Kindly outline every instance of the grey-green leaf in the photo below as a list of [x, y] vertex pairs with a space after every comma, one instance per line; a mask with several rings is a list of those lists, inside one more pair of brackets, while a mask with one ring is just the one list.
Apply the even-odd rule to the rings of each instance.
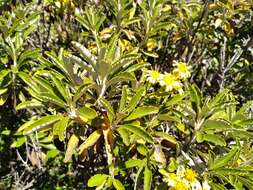
[[128, 121], [143, 117], [151, 114], [157, 114], [159, 110], [159, 108], [154, 106], [141, 106], [143, 107], [138, 107], [124, 120], [127, 121]]
[[154, 142], [153, 138], [150, 134], [140, 127], [132, 125], [124, 125], [120, 126], [120, 127], [129, 131], [137, 135], [142, 138], [146, 141], [150, 143], [153, 143]]
[[231, 151], [225, 155], [221, 157], [216, 158], [210, 165], [209, 168], [211, 170], [213, 170], [226, 166], [229, 162], [230, 161], [232, 160], [238, 151], [240, 149], [236, 148], [232, 148], [234, 149], [231, 149]]

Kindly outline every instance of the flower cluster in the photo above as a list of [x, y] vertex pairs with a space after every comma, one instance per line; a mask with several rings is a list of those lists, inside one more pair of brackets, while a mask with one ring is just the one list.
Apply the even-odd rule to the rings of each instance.
[[164, 172], [160, 172], [164, 175], [164, 181], [168, 184], [169, 188], [169, 190], [210, 190], [211, 188], [209, 185], [207, 180], [205, 180], [201, 183], [198, 179], [198, 174], [193, 169], [189, 168], [186, 169], [184, 166], [180, 165], [175, 173], [171, 173], [163, 171]]
[[182, 81], [190, 77], [190, 67], [185, 63], [180, 62], [174, 64], [175, 68], [173, 69], [172, 73], [168, 73], [166, 72], [163, 74], [160, 73], [156, 70], [151, 70], [147, 71], [147, 81], [153, 84], [158, 83], [162, 86], [164, 86], [166, 91], [170, 91], [175, 90], [179, 92], [179, 93], [183, 93], [183, 86]]

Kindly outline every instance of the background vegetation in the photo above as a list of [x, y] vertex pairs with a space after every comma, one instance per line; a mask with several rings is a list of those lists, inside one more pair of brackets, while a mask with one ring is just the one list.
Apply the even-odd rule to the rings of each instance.
[[131, 189], [182, 190], [193, 189], [198, 190], [253, 189], [252, 109], [253, 33], [253, 0], [88, 0], [84, 1], [78, 0], [19, 0], [0, 0], [0, 7], [0, 189]]

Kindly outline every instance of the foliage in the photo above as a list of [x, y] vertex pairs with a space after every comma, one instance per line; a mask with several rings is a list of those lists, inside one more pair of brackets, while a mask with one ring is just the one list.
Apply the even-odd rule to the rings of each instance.
[[[252, 54], [250, 32], [253, 3], [249, 0], [205, 1], [193, 0], [189, 1], [145, 0], [132, 1], [124, 0], [84, 1], [66, 0], [62, 1], [7, 1], [0, 5], [3, 9], [0, 18], [0, 120], [0, 152], [8, 150], [1, 166], [6, 164], [9, 155], [17, 155], [18, 161], [15, 166], [5, 167], [0, 184], [11, 183], [7, 174], [10, 169], [16, 181], [10, 188], [21, 188], [62, 189], [66, 188], [127, 189], [168, 189], [179, 190], [196, 189], [200, 190], [217, 189], [252, 189], [253, 182], [252, 153], [252, 104], [251, 97], [252, 87], [250, 80]], [[39, 170], [47, 180], [42, 183], [43, 176], [30, 177]], [[248, 85], [243, 88], [237, 88], [246, 80]], [[15, 117], [11, 126], [7, 121]]]

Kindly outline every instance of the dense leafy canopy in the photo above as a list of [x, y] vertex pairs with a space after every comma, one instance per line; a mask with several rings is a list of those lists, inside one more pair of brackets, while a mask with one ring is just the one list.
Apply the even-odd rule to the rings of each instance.
[[0, 188], [21, 189], [100, 189], [191, 190], [253, 189], [252, 108], [252, 77], [253, 45], [252, 32], [253, 0], [169, 0], [94, 0], [80, 1], [76, 0], [12, 1], [0, 1], [0, 169]]

